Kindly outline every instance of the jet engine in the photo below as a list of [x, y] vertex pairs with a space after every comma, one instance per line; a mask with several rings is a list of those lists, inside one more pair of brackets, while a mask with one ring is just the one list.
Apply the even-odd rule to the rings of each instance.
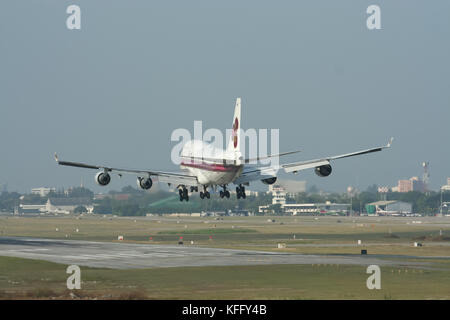
[[140, 188], [146, 190], [150, 189], [151, 188], [153, 183], [151, 179], [152, 178], [146, 178], [138, 177], [137, 179], [137, 183]]
[[326, 177], [330, 175], [332, 171], [332, 169], [331, 165], [328, 164], [326, 165], [319, 166], [315, 168], [315, 172], [318, 176], [322, 177]]
[[270, 178], [269, 178], [261, 180], [261, 182], [267, 185], [270, 185], [275, 183], [277, 179], [277, 177], [272, 177]]
[[111, 180], [111, 176], [106, 172], [100, 171], [102, 172], [98, 172], [95, 177], [95, 180], [98, 185], [105, 186], [109, 184]]

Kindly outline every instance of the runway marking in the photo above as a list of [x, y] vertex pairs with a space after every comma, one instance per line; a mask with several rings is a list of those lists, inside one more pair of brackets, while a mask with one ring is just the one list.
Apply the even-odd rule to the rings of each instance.
[[[245, 250], [189, 246], [117, 243], [62, 240], [37, 239], [14, 237], [1, 237], [3, 241], [0, 245], [0, 255], [44, 260], [64, 264], [77, 264], [92, 267], [101, 267], [121, 269], [134, 269], [158, 267], [197, 266], [217, 266], [271, 264], [316, 264], [324, 262], [331, 264], [351, 264], [364, 265], [368, 264], [391, 265], [400, 263], [374, 257], [338, 256], [307, 255], [288, 253]], [[413, 264], [418, 266], [422, 263], [402, 262], [402, 264]]]

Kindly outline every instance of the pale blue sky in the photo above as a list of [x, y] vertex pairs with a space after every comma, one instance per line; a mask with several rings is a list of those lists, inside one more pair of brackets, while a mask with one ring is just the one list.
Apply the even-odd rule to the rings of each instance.
[[[393, 186], [400, 179], [422, 174], [421, 161], [430, 161], [432, 187], [436, 189], [450, 176], [448, 147], [450, 110], [450, 1], [312, 1], [210, 1], [118, 1], [4, 0], [0, 6], [0, 124], [1, 148], [0, 184], [7, 182], [10, 190], [25, 191], [38, 186], [69, 186], [79, 184], [82, 177], [86, 185], [98, 191], [93, 179], [95, 172], [81, 169], [57, 167], [52, 157], [56, 150], [63, 159], [127, 167], [178, 170], [170, 161], [170, 134], [176, 128], [193, 129], [193, 120], [203, 120], [204, 126], [225, 129], [231, 125], [235, 97], [242, 96], [242, 124], [244, 128], [280, 128], [281, 151], [303, 149], [302, 153], [285, 160], [306, 159], [348, 152], [387, 143], [389, 136], [395, 136], [393, 148], [385, 152], [334, 162], [332, 176], [321, 179], [309, 171], [294, 177], [328, 190], [342, 190], [350, 184], [364, 190], [371, 183]], [[82, 12], [81, 31], [71, 31], [66, 28], [66, 8], [71, 4], [80, 5]], [[370, 31], [366, 28], [366, 9], [371, 3], [381, 6], [382, 30]], [[114, 180], [104, 191], [135, 183], [132, 177]]]

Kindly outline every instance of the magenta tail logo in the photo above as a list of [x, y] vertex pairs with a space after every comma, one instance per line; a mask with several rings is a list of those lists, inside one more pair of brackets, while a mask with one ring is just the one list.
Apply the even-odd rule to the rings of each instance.
[[233, 126], [233, 130], [232, 134], [233, 138], [234, 148], [236, 148], [238, 143], [237, 131], [239, 127], [239, 123], [238, 118], [235, 118], [235, 120]]

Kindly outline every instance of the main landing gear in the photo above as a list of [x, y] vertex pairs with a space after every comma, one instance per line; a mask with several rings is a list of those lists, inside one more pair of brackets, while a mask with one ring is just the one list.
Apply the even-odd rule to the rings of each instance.
[[221, 189], [220, 194], [220, 198], [225, 198], [223, 197], [230, 198], [230, 192], [226, 189], [226, 185], [223, 185], [223, 192]]
[[[207, 188], [208, 187], [204, 186], [204, 191], [201, 191], [200, 194], [200, 198], [203, 199], [206, 197], [208, 199], [210, 198], [210, 194], [207, 190]], [[198, 189], [197, 190], [198, 192]]]
[[185, 186], [181, 186], [183, 187], [179, 188], [179, 193], [180, 201], [184, 201], [183, 200], [189, 201], [189, 196], [187, 188]]
[[[189, 201], [189, 192], [186, 186], [182, 185], [181, 184], [178, 188], [179, 192], [179, 197], [180, 201], [184, 200]], [[236, 191], [237, 199], [244, 199], [246, 198], [245, 187], [241, 185], [240, 185], [236, 187]], [[222, 198], [230, 198], [230, 193], [227, 189], [227, 185], [222, 185], [223, 190], [221, 190], [219, 194], [221, 199]], [[210, 192], [208, 192], [207, 187], [208, 186], [203, 186], [203, 191], [200, 191], [200, 198], [203, 199], [205, 198], [210, 199]], [[190, 192], [198, 192], [198, 188], [196, 185], [195, 187], [191, 186], [190, 188]]]
[[244, 199], [246, 198], [245, 187], [241, 185], [240, 184], [237, 188], [236, 186], [236, 191], [237, 199], [241, 199], [240, 198]]

